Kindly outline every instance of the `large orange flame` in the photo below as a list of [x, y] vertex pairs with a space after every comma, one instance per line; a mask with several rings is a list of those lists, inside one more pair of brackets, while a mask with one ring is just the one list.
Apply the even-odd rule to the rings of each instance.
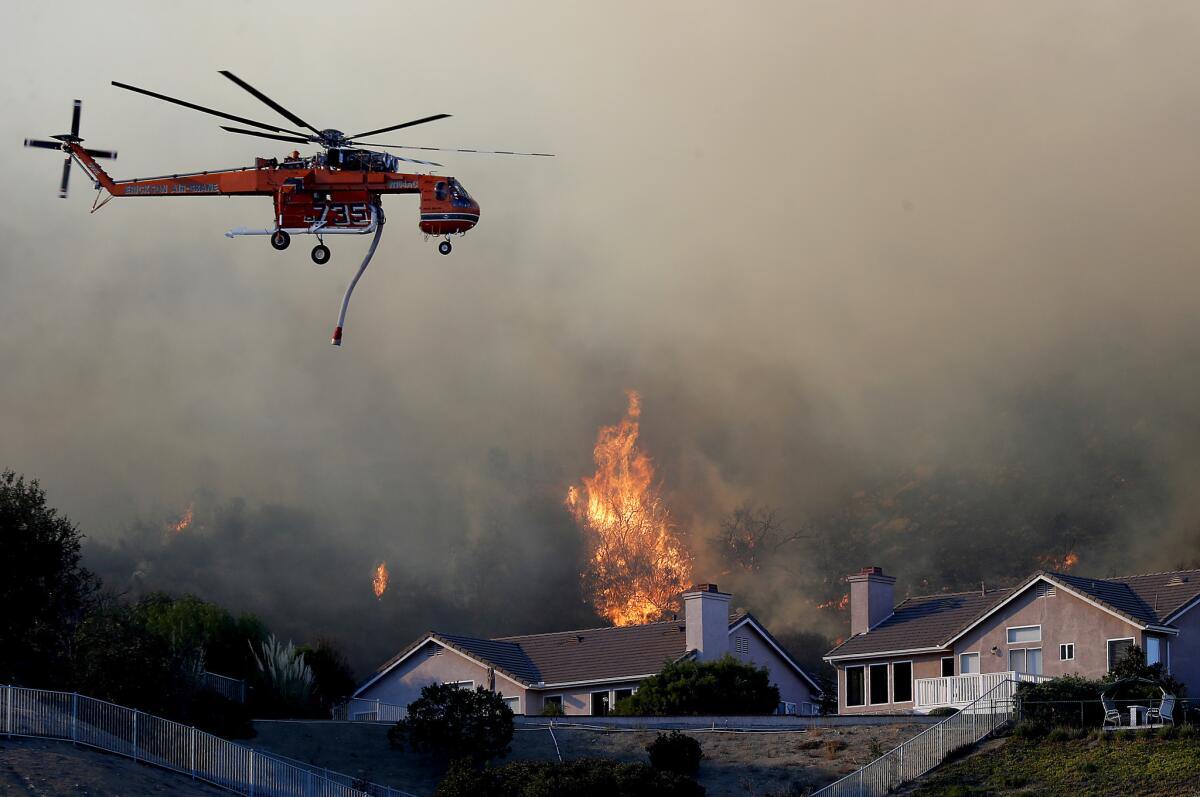
[[1041, 563], [1049, 570], [1061, 572], [1070, 572], [1079, 560], [1078, 554], [1072, 551], [1059, 558], [1050, 555], [1041, 557]]
[[381, 561], [376, 568], [372, 580], [373, 590], [377, 599], [381, 599], [387, 587], [389, 579], [389, 575], [385, 561]]
[[191, 526], [194, 516], [194, 507], [190, 503], [181, 518], [176, 522], [167, 524], [167, 530], [172, 533], [178, 534], [184, 531]]
[[588, 565], [582, 576], [596, 610], [617, 626], [656, 621], [678, 606], [678, 595], [691, 584], [691, 560], [680, 541], [658, 486], [654, 484], [654, 470], [650, 459], [638, 448], [640, 401], [638, 393], [629, 390], [627, 415], [616, 425], [600, 427], [594, 451], [596, 474], [584, 478], [582, 487], [570, 486], [565, 502], [583, 529], [587, 539]]

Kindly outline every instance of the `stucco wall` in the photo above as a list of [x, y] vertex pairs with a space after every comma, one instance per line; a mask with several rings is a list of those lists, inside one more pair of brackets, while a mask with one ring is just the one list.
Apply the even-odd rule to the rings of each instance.
[[1171, 624], [1180, 630], [1178, 636], [1169, 639], [1168, 659], [1171, 673], [1188, 688], [1187, 694], [1194, 699], [1200, 695], [1200, 606], [1187, 612]]
[[[981, 673], [1009, 671], [1008, 652], [1010, 648], [1042, 647], [1042, 675], [1057, 676], [1077, 673], [1090, 678], [1099, 678], [1108, 671], [1108, 639], [1133, 638], [1136, 644], [1143, 645], [1141, 633], [1135, 626], [1058, 588], [1053, 597], [1039, 597], [1037, 589], [1030, 589], [955, 644], [956, 674], [960, 663], [959, 655], [966, 652], [979, 652]], [[1007, 640], [1007, 627], [1041, 625], [1041, 643], [1010, 644]], [[1059, 657], [1059, 643], [1074, 643], [1074, 660], [1062, 661]]]
[[[796, 673], [792, 668], [755, 629], [746, 624], [729, 636], [729, 652], [734, 658], [759, 666], [764, 666], [769, 670], [771, 682], [779, 688], [781, 701], [797, 703], [812, 703], [816, 702], [811, 685]], [[743, 653], [739, 651], [738, 637], [744, 638], [747, 652]]]
[[[473, 681], [475, 686], [487, 688], [489, 684], [488, 669], [474, 662], [451, 649], [445, 647], [440, 655], [430, 656], [427, 652], [437, 643], [429, 642], [399, 665], [362, 692], [357, 697], [368, 700], [378, 700], [386, 704], [405, 706], [417, 698], [424, 686], [434, 683]], [[519, 697], [517, 714], [525, 712], [526, 691], [500, 674], [495, 675], [495, 688], [503, 697]]]

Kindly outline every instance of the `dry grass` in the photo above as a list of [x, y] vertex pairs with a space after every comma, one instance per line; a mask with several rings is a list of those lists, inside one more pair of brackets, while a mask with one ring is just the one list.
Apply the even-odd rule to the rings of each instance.
[[[705, 786], [709, 797], [753, 797], [757, 795], [803, 793], [806, 788], [825, 784], [872, 760], [871, 749], [887, 750], [922, 730], [925, 725], [877, 725], [816, 729], [806, 732], [751, 734], [689, 732], [699, 740], [705, 755], [697, 779]], [[385, 726], [342, 723], [259, 723], [255, 746], [426, 795], [434, 790], [441, 772], [413, 754], [388, 749]], [[644, 748], [657, 734], [652, 731], [598, 731], [558, 728], [554, 731], [564, 759], [593, 757], [642, 762], [649, 761]], [[517, 730], [510, 759], [556, 760], [555, 746], [547, 730]]]

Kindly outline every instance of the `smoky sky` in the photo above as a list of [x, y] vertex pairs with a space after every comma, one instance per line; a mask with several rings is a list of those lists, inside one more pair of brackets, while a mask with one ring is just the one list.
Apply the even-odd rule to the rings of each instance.
[[[1197, 561], [1198, 347], [1200, 164], [1200, 10], [1192, 3], [1049, 2], [1036, 4], [654, 3], [358, 6], [342, 15], [321, 4], [113, 4], [63, 15], [32, 6], [0, 30], [6, 199], [0, 221], [0, 462], [42, 480], [53, 501], [89, 534], [92, 562], [114, 586], [187, 590], [263, 616], [288, 635], [342, 637], [361, 672], [429, 626], [474, 633], [517, 633], [594, 622], [578, 584], [582, 543], [561, 502], [567, 486], [590, 473], [596, 427], [619, 419], [628, 388], [643, 395], [642, 438], [703, 579], [725, 584], [775, 629], [842, 635], [846, 618], [812, 606], [844, 591], [836, 578], [867, 563], [898, 574], [901, 594], [1016, 578], [1073, 549], [1088, 573], [1137, 572]], [[382, 246], [353, 299], [342, 350], [327, 345], [341, 294], [367, 242], [333, 239], [331, 264], [314, 268], [304, 239], [278, 254], [260, 238], [224, 239], [226, 228], [270, 224], [267, 199], [124, 198], [89, 216], [92, 191], [77, 171], [68, 201], [55, 198], [61, 157], [19, 147], [20, 139], [64, 132], [77, 96], [88, 146], [119, 149], [115, 178], [240, 165], [287, 148], [221, 133], [218, 120], [109, 87], [114, 79], [269, 122], [272, 113], [216, 73], [228, 68], [319, 127], [363, 130], [442, 112], [454, 117], [378, 138], [394, 143], [558, 152], [555, 160], [449, 155], [442, 160], [482, 204], [482, 222], [444, 258], [420, 236], [412, 197], [389, 197]], [[782, 526], [800, 535], [749, 570], [720, 544], [721, 519], [743, 503], [773, 508]], [[163, 527], [193, 502], [198, 520], [190, 536], [164, 537]], [[393, 582], [382, 602], [370, 595], [370, 571], [387, 559]]]

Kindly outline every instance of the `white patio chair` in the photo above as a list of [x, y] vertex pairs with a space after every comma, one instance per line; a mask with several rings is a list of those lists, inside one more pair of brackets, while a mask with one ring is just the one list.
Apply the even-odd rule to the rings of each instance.
[[1119, 728], [1122, 723], [1121, 714], [1114, 699], [1111, 698], [1106, 695], [1102, 695], [1101, 700], [1105, 713], [1102, 727], [1107, 727], [1110, 723], [1115, 727]]
[[1169, 721], [1174, 726], [1174, 720], [1173, 716], [1175, 708], [1176, 700], [1175, 696], [1164, 692], [1162, 700], [1159, 706], [1149, 708], [1147, 715], [1147, 722], [1153, 724], [1156, 720], [1159, 725]]

